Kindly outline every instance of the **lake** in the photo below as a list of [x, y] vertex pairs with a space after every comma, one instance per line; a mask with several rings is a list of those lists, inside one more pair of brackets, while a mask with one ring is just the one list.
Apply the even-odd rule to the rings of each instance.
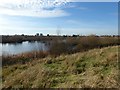
[[24, 41], [26, 42], [18, 43], [13, 43], [15, 44], [11, 43], [13, 44], [9, 43], [4, 44], [0, 43], [0, 49], [2, 52], [0, 52], [0, 56], [1, 54], [2, 53], [4, 55], [14, 55], [12, 54], [16, 55], [14, 54], [19, 54], [27, 52], [36, 51], [40, 51], [38, 50], [44, 51], [48, 50], [48, 48], [45, 43], [39, 42], [38, 41], [32, 42]]

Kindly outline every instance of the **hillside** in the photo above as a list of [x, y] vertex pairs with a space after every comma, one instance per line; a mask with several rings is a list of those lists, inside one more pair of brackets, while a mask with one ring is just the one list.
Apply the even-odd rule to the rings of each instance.
[[84, 88], [93, 87], [95, 88], [100, 87], [113, 88], [117, 88], [119, 87], [118, 78], [118, 47], [116, 46], [112, 46], [114, 47], [108, 47], [100, 49], [95, 49], [88, 51], [74, 54], [68, 55], [62, 55], [56, 58], [48, 56], [47, 58], [36, 60], [30, 62], [26, 64], [17, 64], [9, 66], [4, 66], [3, 69], [3, 88], [9, 87], [10, 88], [35, 88], [60, 88]]

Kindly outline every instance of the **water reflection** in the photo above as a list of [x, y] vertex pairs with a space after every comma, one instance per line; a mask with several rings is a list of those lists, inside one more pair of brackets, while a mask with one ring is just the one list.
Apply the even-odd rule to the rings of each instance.
[[2, 49], [1, 47], [2, 53], [3, 55], [7, 55], [18, 54], [26, 52], [35, 51], [41, 50], [46, 51], [48, 49], [46, 45], [45, 47], [45, 43], [40, 42], [36, 41], [35, 42], [31, 42], [25, 41], [27, 42], [18, 43], [10, 44], [6, 43], [8, 44], [1, 44], [0, 45], [2, 45]]
[[0, 56], [2, 56], [2, 44], [0, 44]]

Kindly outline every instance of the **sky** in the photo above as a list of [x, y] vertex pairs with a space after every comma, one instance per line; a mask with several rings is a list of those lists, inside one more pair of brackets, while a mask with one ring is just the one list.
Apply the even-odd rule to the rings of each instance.
[[118, 3], [116, 2], [81, 2], [75, 1], [77, 2], [72, 2], [72, 0], [25, 0], [1, 0], [0, 3], [0, 35], [13, 35], [17, 34], [22, 35], [20, 34], [34, 35], [37, 33], [43, 33], [43, 35], [49, 34], [54, 35], [56, 35], [58, 30], [59, 30], [61, 35], [74, 35], [72, 34], [87, 35], [93, 34], [100, 35], [117, 35], [118, 33]]

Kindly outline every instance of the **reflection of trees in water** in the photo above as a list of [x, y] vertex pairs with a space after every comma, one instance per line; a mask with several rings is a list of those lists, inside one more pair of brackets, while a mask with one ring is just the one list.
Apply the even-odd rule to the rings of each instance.
[[0, 35], [0, 43], [2, 43], [2, 35]]
[[9, 56], [10, 54], [9, 53], [11, 52], [3, 51], [1, 53], [0, 51], [0, 56]]
[[[45, 46], [45, 43], [34, 41], [36, 42], [30, 42], [26, 41], [28, 42], [24, 42], [20, 44], [15, 43], [17, 44], [3, 44], [4, 46], [3, 47], [4, 50], [1, 49], [2, 52], [6, 55], [10, 54], [10, 55], [23, 53], [27, 52], [36, 51], [46, 51], [47, 50], [47, 46]], [[1, 44], [1, 45], [2, 45], [2, 44]]]

